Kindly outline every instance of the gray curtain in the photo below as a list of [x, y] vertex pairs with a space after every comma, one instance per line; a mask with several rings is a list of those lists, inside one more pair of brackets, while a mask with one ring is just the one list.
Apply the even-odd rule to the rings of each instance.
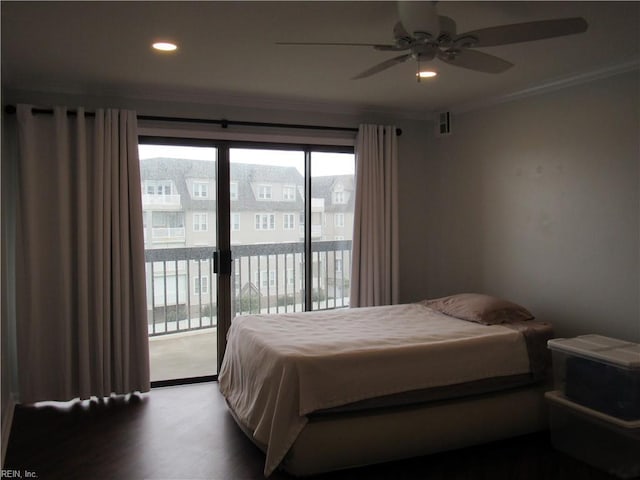
[[398, 302], [399, 293], [398, 273], [399, 269], [398, 214], [397, 141], [395, 126], [360, 125], [356, 142], [356, 191], [354, 217], [353, 252], [350, 307], [358, 307], [394, 304]]
[[144, 248], [136, 115], [131, 111], [98, 109], [92, 118], [80, 107], [72, 117], [64, 107], [55, 107], [53, 115], [34, 114], [29, 105], [19, 105], [17, 110], [19, 143], [18, 184], [18, 226], [16, 252], [17, 339], [20, 401], [26, 403], [47, 400], [65, 400], [149, 390], [149, 364], [146, 309]]

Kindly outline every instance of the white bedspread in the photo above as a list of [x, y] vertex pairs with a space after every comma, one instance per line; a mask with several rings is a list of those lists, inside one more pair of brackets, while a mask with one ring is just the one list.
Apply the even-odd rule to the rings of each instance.
[[521, 333], [499, 325], [487, 326], [451, 318], [420, 304], [403, 305], [272, 315], [236, 316], [229, 332], [225, 356], [218, 378], [221, 391], [242, 423], [252, 431], [256, 441], [267, 447], [265, 470], [267, 476], [277, 467], [307, 422], [306, 415], [316, 410], [338, 406], [373, 397], [423, 388], [456, 384], [492, 377], [520, 374], [529, 372], [529, 361], [525, 342]]

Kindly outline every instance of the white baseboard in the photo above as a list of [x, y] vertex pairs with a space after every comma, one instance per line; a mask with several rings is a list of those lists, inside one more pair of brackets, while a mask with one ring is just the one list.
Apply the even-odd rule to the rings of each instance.
[[16, 403], [12, 394], [8, 401], [8, 405], [3, 409], [1, 423], [2, 421], [1, 432], [1, 437], [0, 441], [1, 449], [1, 464], [3, 469], [4, 467], [5, 457], [13, 420]]

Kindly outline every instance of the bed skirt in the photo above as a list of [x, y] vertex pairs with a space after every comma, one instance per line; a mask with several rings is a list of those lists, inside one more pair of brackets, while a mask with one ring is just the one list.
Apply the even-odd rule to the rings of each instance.
[[[505, 391], [425, 404], [371, 410], [359, 412], [328, 414], [312, 416], [281, 463], [280, 468], [295, 476], [306, 476], [331, 471], [397, 460], [466, 447], [531, 433], [548, 428], [547, 411], [543, 393], [551, 387], [543, 381], [534, 386], [518, 388]], [[244, 432], [261, 450], [266, 451], [266, 446], [257, 443], [245, 426], [240, 423], [235, 414], [231, 411], [234, 418]]]

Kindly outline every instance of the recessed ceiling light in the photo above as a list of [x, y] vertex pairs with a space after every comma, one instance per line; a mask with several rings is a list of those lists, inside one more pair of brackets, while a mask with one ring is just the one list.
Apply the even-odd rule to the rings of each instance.
[[156, 42], [152, 44], [152, 47], [156, 50], [165, 52], [169, 52], [174, 51], [177, 49], [177, 45], [173, 43], [169, 42]]
[[431, 71], [419, 71], [416, 75], [421, 78], [428, 78], [435, 77], [437, 74], [437, 72]]

